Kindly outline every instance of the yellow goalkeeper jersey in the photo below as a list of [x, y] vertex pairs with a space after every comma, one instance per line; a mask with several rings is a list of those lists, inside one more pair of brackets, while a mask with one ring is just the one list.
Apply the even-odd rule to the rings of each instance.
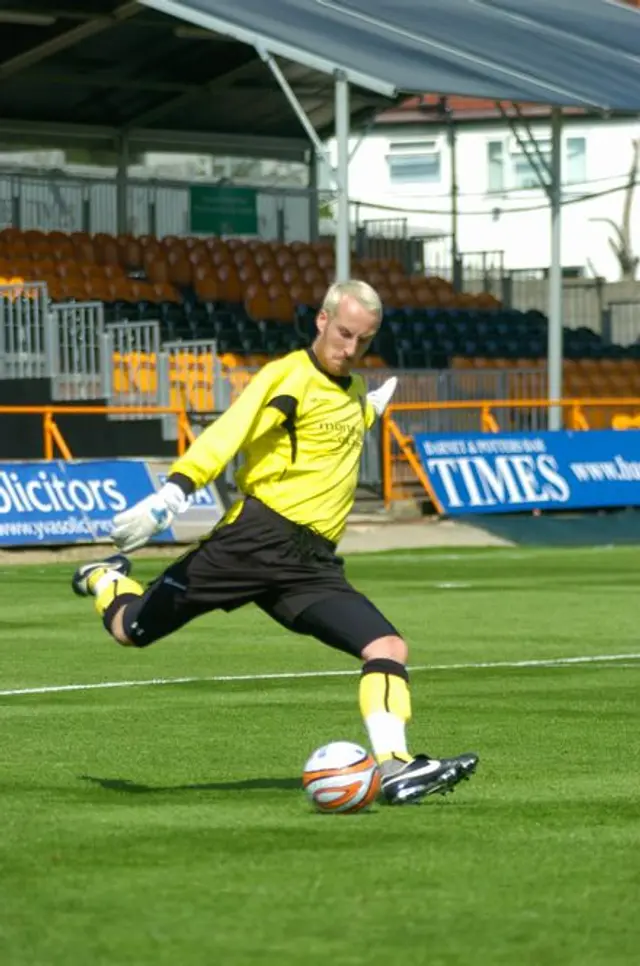
[[[186, 476], [198, 489], [215, 479], [238, 452], [243, 453], [244, 461], [236, 476], [236, 483], [242, 494], [254, 497], [289, 520], [309, 527], [335, 543], [340, 539], [354, 501], [365, 431], [374, 423], [375, 412], [366, 398], [366, 386], [361, 376], [335, 377], [324, 372], [310, 348], [293, 352], [264, 366], [228, 410], [203, 432], [171, 468], [171, 472]], [[236, 518], [242, 504], [241, 500], [230, 512], [227, 520]]]

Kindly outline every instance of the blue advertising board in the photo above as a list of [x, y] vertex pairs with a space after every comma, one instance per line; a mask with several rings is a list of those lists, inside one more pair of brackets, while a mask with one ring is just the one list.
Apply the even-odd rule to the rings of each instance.
[[536, 510], [556, 510], [640, 506], [640, 433], [634, 431], [595, 430], [498, 434], [419, 434], [414, 437], [416, 450], [442, 512], [449, 515], [509, 513]]
[[[109, 538], [114, 515], [151, 493], [154, 488], [145, 461], [133, 460], [99, 461], [74, 462], [55, 461], [34, 463], [0, 463], [0, 545], [69, 544]], [[170, 531], [155, 539], [174, 540]]]
[[[0, 463], [0, 546], [24, 546], [83, 543], [108, 540], [114, 515], [158, 489], [165, 477], [144, 460], [124, 459], [69, 462], [53, 461], [26, 463]], [[224, 511], [214, 486], [200, 490], [190, 509], [174, 521], [174, 525], [153, 538], [154, 542], [165, 543], [179, 541], [181, 528], [191, 540], [200, 535], [207, 525], [212, 526]]]

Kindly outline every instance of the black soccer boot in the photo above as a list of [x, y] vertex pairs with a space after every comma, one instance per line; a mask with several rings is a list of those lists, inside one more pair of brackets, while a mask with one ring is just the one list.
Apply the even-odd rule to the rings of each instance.
[[435, 793], [445, 794], [453, 790], [460, 781], [469, 779], [476, 769], [479, 759], [478, 755], [470, 752], [455, 757], [442, 759], [435, 759], [425, 755], [419, 755], [392, 773], [382, 777], [381, 788], [383, 798], [391, 805], [419, 802], [422, 798]]
[[99, 561], [82, 565], [75, 571], [71, 582], [72, 588], [75, 594], [85, 597], [91, 594], [88, 584], [88, 578], [98, 570], [114, 570], [126, 577], [131, 572], [132, 566], [130, 561], [124, 554], [117, 554]]

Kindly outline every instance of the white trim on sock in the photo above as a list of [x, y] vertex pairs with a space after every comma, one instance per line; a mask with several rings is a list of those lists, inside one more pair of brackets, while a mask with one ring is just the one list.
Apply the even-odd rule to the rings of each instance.
[[365, 720], [365, 724], [374, 755], [378, 757], [395, 753], [399, 755], [408, 756], [405, 728], [405, 721], [388, 711], [378, 711], [368, 716]]

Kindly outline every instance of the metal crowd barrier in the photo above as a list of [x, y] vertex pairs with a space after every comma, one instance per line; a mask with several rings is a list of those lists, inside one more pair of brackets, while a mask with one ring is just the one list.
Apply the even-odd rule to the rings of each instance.
[[104, 394], [102, 363], [102, 341], [104, 329], [104, 308], [101, 302], [77, 302], [51, 304], [46, 285], [41, 282], [27, 282], [17, 279], [0, 285], [0, 379], [34, 379], [49, 378], [52, 382], [52, 399], [68, 401], [101, 398]]
[[50, 373], [52, 347], [48, 345], [48, 332], [46, 322], [49, 302], [46, 285], [40, 282], [27, 282], [17, 279], [0, 285], [0, 379], [26, 379], [47, 377]]

